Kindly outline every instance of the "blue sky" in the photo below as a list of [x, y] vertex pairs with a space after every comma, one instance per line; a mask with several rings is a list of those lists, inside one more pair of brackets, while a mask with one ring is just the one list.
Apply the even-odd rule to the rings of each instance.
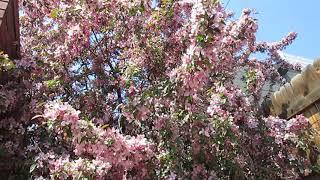
[[226, 8], [235, 12], [235, 17], [239, 17], [243, 8], [250, 8], [259, 13], [256, 15], [259, 25], [259, 29], [257, 35], [257, 40], [275, 41], [280, 39], [290, 31], [294, 31], [298, 33], [298, 37], [291, 46], [287, 48], [284, 52], [310, 59], [314, 59], [320, 56], [320, 11], [319, 13], [320, 5], [320, 0], [299, 1], [287, 0], [230, 0], [227, 5], [228, 0], [221, 0]]

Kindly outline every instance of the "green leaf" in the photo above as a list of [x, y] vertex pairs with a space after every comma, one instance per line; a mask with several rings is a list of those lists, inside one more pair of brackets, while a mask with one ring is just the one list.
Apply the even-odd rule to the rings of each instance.
[[59, 8], [55, 8], [57, 9], [53, 9], [50, 14], [50, 17], [54, 19], [58, 17], [58, 16], [61, 11]]
[[0, 52], [0, 69], [3, 70], [1, 69], [5, 70], [9, 70], [15, 68], [15, 64], [10, 60], [7, 54], [4, 54], [1, 50]]
[[32, 164], [30, 167], [29, 173], [30, 172], [31, 173], [36, 169], [37, 165], [38, 164]]
[[205, 42], [205, 40], [206, 36], [204, 35], [198, 35], [196, 38], [198, 42]]
[[192, 96], [188, 96], [186, 97], [188, 102], [192, 102], [193, 99]]
[[115, 139], [110, 138], [106, 140], [105, 139], [105, 144], [109, 146], [113, 145], [115, 141], [113, 140]]
[[47, 122], [48, 130], [51, 131], [53, 129], [55, 122], [54, 120], [48, 120]]
[[54, 79], [46, 81], [45, 82], [45, 83], [49, 89], [54, 88], [60, 85], [60, 80], [58, 79]]

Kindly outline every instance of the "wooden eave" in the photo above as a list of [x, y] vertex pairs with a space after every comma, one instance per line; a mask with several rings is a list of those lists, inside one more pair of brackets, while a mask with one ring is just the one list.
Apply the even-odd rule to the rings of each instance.
[[316, 102], [320, 101], [320, 58], [319, 60], [315, 60], [313, 64], [306, 66], [302, 72], [293, 77], [289, 83], [287, 83], [274, 93], [271, 98], [272, 100], [271, 110], [271, 114], [275, 116], [283, 116], [282, 118], [290, 119], [291, 118], [298, 114], [302, 114], [312, 107]]
[[0, 51], [4, 51], [4, 53], [8, 54], [11, 59], [16, 59], [20, 57], [20, 45], [19, 24], [19, 15], [18, 4], [18, 0], [0, 0]]
[[5, 10], [7, 9], [8, 1], [10, 0], [0, 0], [0, 25], [1, 27], [3, 16], [4, 18]]

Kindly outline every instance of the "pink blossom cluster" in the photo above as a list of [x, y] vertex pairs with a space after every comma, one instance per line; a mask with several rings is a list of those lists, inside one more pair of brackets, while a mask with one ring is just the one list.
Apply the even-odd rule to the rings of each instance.
[[[75, 179], [80, 177], [84, 177], [98, 179], [104, 179], [108, 174], [111, 167], [110, 163], [107, 163], [104, 161], [97, 159], [80, 158], [73, 160], [70, 159], [70, 156], [67, 156], [55, 157], [55, 155], [51, 153], [45, 154], [42, 153], [37, 156], [37, 167], [39, 168], [43, 167], [46, 162], [50, 168], [51, 172], [51, 178], [66, 179], [71, 178]], [[37, 176], [39, 177], [35, 177], [35, 179], [45, 179], [45, 177], [41, 176]]]
[[56, 101], [46, 105], [43, 116], [46, 121], [42, 122], [50, 129], [55, 131], [62, 141], [69, 144], [73, 148], [73, 152], [65, 152], [74, 154], [77, 158], [70, 158], [70, 155], [66, 157], [53, 154], [53, 158], [48, 158], [49, 167], [51, 175], [64, 179], [70, 177], [89, 177], [100, 178], [109, 177], [118, 178], [128, 176], [132, 173], [137, 173], [135, 176], [139, 175], [141, 177], [147, 176], [150, 170], [148, 167], [148, 163], [154, 155], [152, 148], [152, 144], [145, 139], [142, 135], [138, 135], [137, 137], [125, 136], [121, 134], [115, 129], [98, 127], [89, 121], [79, 119], [79, 112], [72, 108], [69, 104]]
[[269, 132], [271, 136], [275, 137], [275, 139], [277, 144], [283, 144], [286, 139], [290, 138], [294, 138], [305, 130], [306, 130], [309, 125], [308, 120], [304, 117], [300, 115], [295, 118], [290, 119], [289, 121], [282, 119], [271, 117], [265, 119], [266, 125], [270, 128], [270, 132]]

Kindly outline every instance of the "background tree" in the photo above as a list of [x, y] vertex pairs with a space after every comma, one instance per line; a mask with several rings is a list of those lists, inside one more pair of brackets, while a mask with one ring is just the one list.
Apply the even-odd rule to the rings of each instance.
[[[240, 18], [236, 19], [216, 1], [188, 0], [177, 1], [101, 0], [44, 1], [24, 0], [21, 4], [21, 29], [23, 57], [19, 62], [19, 67], [30, 70], [29, 91], [25, 94], [30, 97], [29, 114], [36, 115], [32, 120], [26, 119], [28, 126], [24, 126], [30, 139], [29, 146], [19, 146], [27, 150], [26, 159], [33, 160], [30, 169], [30, 177], [39, 179], [52, 177], [60, 179], [73, 178], [105, 179], [138, 178], [146, 179], [165, 178], [200, 179], [233, 178], [296, 178], [310, 174], [312, 166], [307, 155], [311, 146], [305, 129], [308, 125], [307, 120], [300, 116], [288, 121], [274, 117], [264, 118], [259, 110], [262, 87], [266, 80], [280, 81], [281, 78], [273, 65], [279, 64], [286, 69], [294, 67], [281, 59], [277, 51], [282, 50], [294, 40], [296, 33], [290, 33], [281, 41], [272, 43], [256, 42], [257, 23], [249, 9], [245, 9]], [[240, 69], [247, 69], [244, 78], [246, 89], [239, 89], [234, 82], [235, 76]], [[267, 59], [256, 59], [253, 55], [258, 52], [267, 54]]]

